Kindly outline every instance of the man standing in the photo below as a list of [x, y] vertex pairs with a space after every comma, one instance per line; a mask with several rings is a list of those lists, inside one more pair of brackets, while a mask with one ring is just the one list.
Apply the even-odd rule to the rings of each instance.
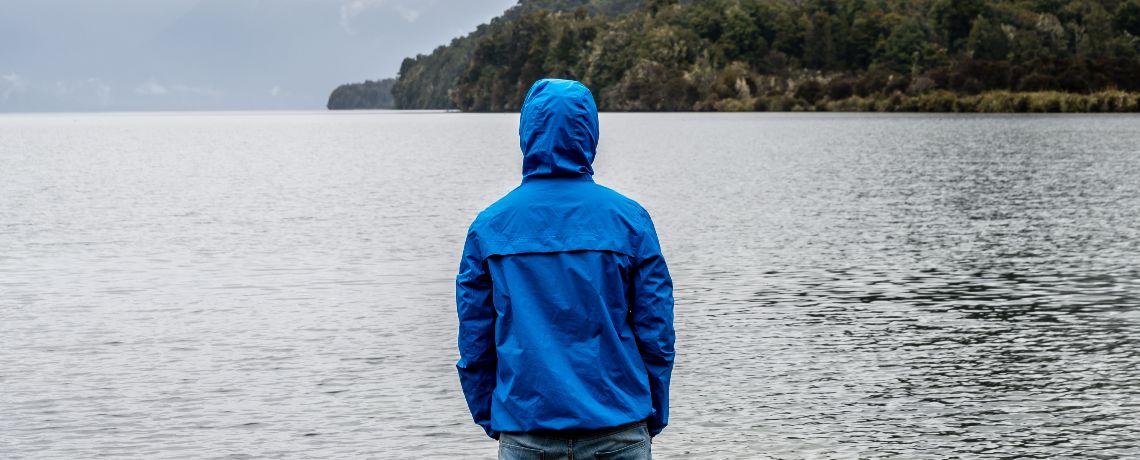
[[668, 390], [674, 355], [672, 284], [650, 216], [638, 203], [592, 181], [592, 165], [599, 137], [598, 113], [591, 92], [578, 81], [544, 79], [533, 84], [522, 107], [519, 132], [523, 155], [522, 184], [478, 215], [468, 232], [457, 279], [460, 358], [457, 365], [463, 390], [475, 422], [500, 443], [499, 459], [564, 458], [650, 459], [650, 438], [661, 432], [668, 422]]

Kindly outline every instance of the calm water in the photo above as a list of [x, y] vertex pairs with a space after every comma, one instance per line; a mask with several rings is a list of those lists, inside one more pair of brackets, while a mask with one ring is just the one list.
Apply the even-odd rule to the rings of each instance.
[[[1005, 117], [748, 114], [603, 114], [597, 180], [641, 201], [654, 215], [676, 282], [678, 345], [671, 425], [653, 444], [658, 458], [1077, 458], [1138, 458], [1140, 437], [1140, 116]], [[477, 211], [519, 182], [516, 115], [315, 113], [0, 116], [0, 458], [491, 458], [497, 447], [469, 419], [455, 374], [453, 279], [466, 227]]]

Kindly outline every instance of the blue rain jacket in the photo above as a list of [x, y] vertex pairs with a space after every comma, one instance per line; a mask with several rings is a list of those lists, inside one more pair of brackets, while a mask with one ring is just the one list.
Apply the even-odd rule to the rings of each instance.
[[540, 79], [530, 90], [522, 108], [519, 132], [523, 156], [523, 183], [477, 216], [468, 232], [457, 279], [457, 305], [459, 320], [459, 376], [473, 419], [495, 440], [500, 432], [528, 432], [537, 430], [600, 429], [645, 420], [652, 435], [659, 434], [668, 422], [668, 390], [674, 355], [672, 284], [650, 216], [638, 203], [592, 181], [592, 167], [599, 136], [598, 112], [589, 89], [575, 81]]

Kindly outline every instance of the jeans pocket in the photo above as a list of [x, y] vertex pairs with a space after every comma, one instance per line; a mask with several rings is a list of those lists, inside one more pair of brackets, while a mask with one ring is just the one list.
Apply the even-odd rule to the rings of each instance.
[[648, 460], [652, 457], [648, 438], [636, 443], [614, 450], [594, 453], [596, 460]]
[[511, 444], [500, 441], [498, 456], [499, 460], [543, 460], [544, 456], [544, 451]]

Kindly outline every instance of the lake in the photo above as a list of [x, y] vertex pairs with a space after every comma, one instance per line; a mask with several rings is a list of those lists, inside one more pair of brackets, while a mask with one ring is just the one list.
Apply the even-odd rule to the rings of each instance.
[[[654, 217], [676, 285], [677, 356], [672, 389], [671, 424], [653, 445], [657, 458], [1108, 458], [1140, 457], [1140, 116], [985, 116], [837, 114], [602, 114], [596, 180], [641, 202]], [[470, 421], [456, 375], [454, 278], [466, 228], [477, 212], [520, 182], [517, 115], [371, 112], [214, 113], [0, 115], [0, 458], [493, 458], [498, 446]]]

